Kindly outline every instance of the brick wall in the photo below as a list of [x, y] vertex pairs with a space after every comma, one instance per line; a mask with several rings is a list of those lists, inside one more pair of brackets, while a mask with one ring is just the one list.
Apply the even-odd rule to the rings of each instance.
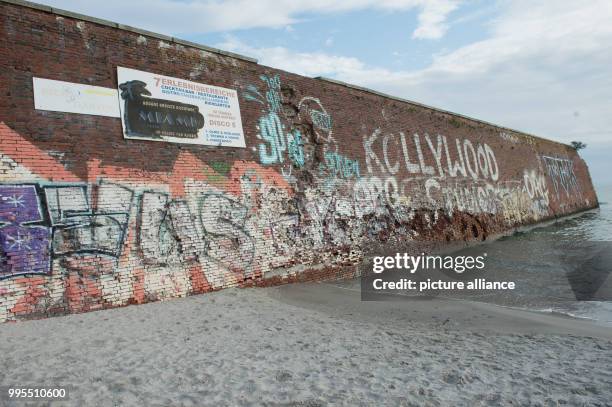
[[[371, 247], [408, 245], [411, 241], [448, 241], [485, 240], [516, 227], [598, 206], [585, 162], [570, 147], [431, 108], [320, 79], [307, 78], [165, 38], [69, 15], [0, 1], [0, 321], [41, 317], [178, 297], [229, 287], [349, 277], [357, 275], [357, 266]], [[211, 147], [124, 139], [120, 120], [116, 118], [34, 110], [32, 77], [117, 88], [117, 66], [132, 68], [238, 90], [247, 148]]]

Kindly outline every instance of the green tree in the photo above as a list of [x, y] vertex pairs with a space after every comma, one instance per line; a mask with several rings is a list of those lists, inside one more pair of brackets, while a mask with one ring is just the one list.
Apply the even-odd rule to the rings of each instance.
[[570, 143], [573, 148], [578, 151], [579, 150], [586, 148], [588, 146], [584, 143], [579, 141], [573, 141]]

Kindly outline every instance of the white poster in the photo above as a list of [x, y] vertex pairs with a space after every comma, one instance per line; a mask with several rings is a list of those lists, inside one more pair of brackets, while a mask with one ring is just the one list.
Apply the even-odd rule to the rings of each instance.
[[117, 67], [119, 101], [124, 138], [206, 145], [234, 147], [245, 147], [245, 143], [237, 94], [236, 90], [197, 83], [186, 80], [126, 68]]
[[117, 89], [101, 87], [33, 77], [34, 101], [35, 109], [73, 113], [115, 117], [120, 117], [119, 108], [117, 104]]

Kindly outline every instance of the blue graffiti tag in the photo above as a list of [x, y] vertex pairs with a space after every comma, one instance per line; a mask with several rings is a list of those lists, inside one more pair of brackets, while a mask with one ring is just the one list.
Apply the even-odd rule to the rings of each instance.
[[268, 103], [269, 108], [271, 112], [279, 112], [281, 103], [280, 90], [280, 78], [278, 73], [271, 78], [265, 75], [261, 75], [260, 78], [265, 81], [268, 86], [268, 90], [266, 93], [266, 99]]
[[301, 134], [299, 130], [295, 129], [293, 132], [288, 135], [288, 149], [289, 158], [298, 168], [302, 168], [305, 163], [305, 159], [304, 155], [302, 138]]
[[274, 112], [270, 112], [269, 114], [260, 118], [259, 122], [261, 138], [268, 144], [260, 144], [259, 147], [260, 159], [261, 163], [266, 165], [283, 162], [283, 153], [287, 148], [283, 131], [282, 124], [278, 115]]
[[359, 160], [354, 160], [335, 152], [328, 151], [325, 154], [326, 169], [332, 174], [338, 177], [347, 178], [355, 177], [356, 178], [360, 178], [359, 164]]
[[265, 165], [269, 165], [277, 163], [282, 163], [285, 161], [284, 152], [287, 151], [289, 160], [298, 167], [303, 167], [305, 159], [304, 157], [303, 144], [301, 133], [296, 129], [286, 135], [277, 113], [271, 112], [269, 114], [260, 118], [259, 122], [261, 138], [266, 142], [259, 145], [260, 162]]

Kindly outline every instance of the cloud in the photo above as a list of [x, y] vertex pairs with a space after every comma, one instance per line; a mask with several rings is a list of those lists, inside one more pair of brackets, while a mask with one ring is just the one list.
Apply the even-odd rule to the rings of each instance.
[[[564, 141], [582, 137], [592, 143], [611, 143], [612, 119], [608, 100], [612, 90], [612, 76], [608, 74], [612, 62], [612, 3], [605, 1], [557, 1], [553, 2], [543, 1], [515, 1], [508, 3], [493, 23], [490, 37], [436, 57], [429, 67], [421, 71], [409, 73], [406, 77], [412, 79], [400, 91], [418, 96], [428, 103], [443, 104], [449, 108], [528, 130]], [[369, 85], [397, 89], [397, 78], [391, 78], [389, 83], [384, 79], [376, 83], [370, 81]], [[582, 113], [577, 116], [573, 114], [577, 110]]]
[[[457, 7], [459, 0], [338, 0], [334, 1], [322, 0], [228, 0], [224, 1], [206, 0], [175, 1], [171, 0], [106, 0], [102, 2], [92, 2], [88, 0], [42, 0], [45, 4], [123, 23], [170, 35], [192, 34], [229, 31], [243, 29], [269, 27], [276, 28], [298, 23], [304, 14], [329, 14], [363, 10], [406, 11], [414, 9], [418, 10], [418, 25], [413, 34], [413, 38], [426, 39], [441, 38], [448, 28], [445, 22], [449, 13]], [[124, 21], [127, 15], [131, 21]]]
[[[271, 47], [253, 47], [231, 35], [225, 35], [225, 41], [214, 45], [218, 48], [257, 58], [260, 64], [269, 66], [305, 76], [315, 77], [322, 76], [333, 78], [359, 85], [376, 87], [380, 90], [398, 84], [402, 86], [420, 83], [422, 79], [422, 72], [394, 71], [382, 67], [370, 66], [357, 58], [330, 54], [325, 52], [298, 52], [281, 46]], [[398, 91], [389, 92], [399, 97]], [[379, 77], [375, 81], [374, 77]]]
[[[365, 64], [358, 59], [353, 57], [336, 56], [321, 52], [295, 52], [284, 47], [267, 47], [259, 48], [250, 46], [234, 37], [228, 35], [224, 42], [214, 45], [218, 48], [239, 53], [257, 58], [262, 64], [281, 69], [306, 76], [349, 76], [358, 75], [364, 72], [371, 72], [373, 68], [367, 68]], [[389, 73], [385, 70], [379, 70], [383, 73]]]
[[412, 37], [418, 39], [438, 39], [444, 36], [448, 29], [448, 25], [446, 22], [448, 15], [458, 7], [458, 3], [453, 1], [443, 0], [432, 0], [423, 4], [423, 8], [418, 17], [419, 24], [417, 28], [413, 33]]

